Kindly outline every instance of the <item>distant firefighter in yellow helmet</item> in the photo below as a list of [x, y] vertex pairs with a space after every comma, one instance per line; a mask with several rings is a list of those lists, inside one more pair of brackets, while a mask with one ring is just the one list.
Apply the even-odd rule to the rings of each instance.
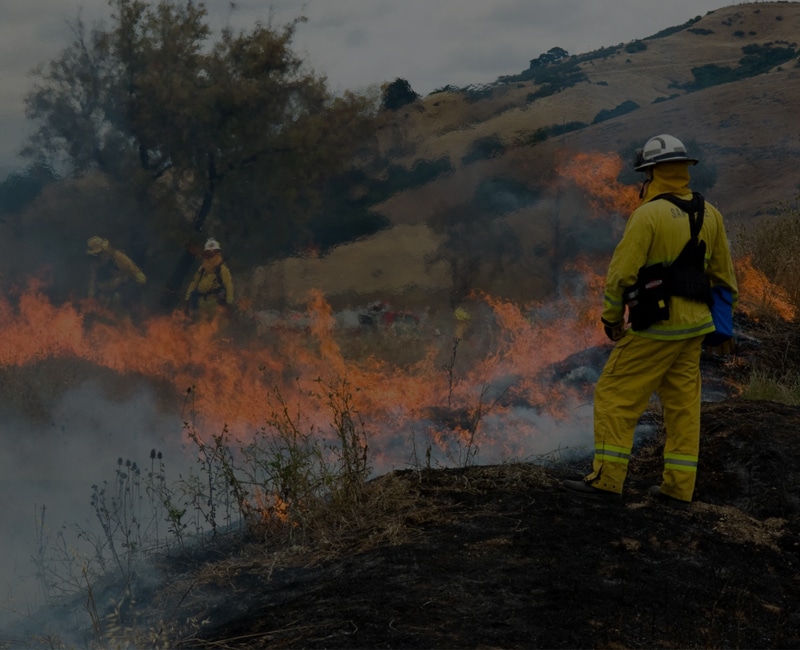
[[234, 300], [234, 294], [232, 276], [229, 269], [222, 256], [219, 242], [215, 238], [210, 238], [206, 241], [203, 252], [201, 264], [194, 275], [185, 295], [185, 300], [191, 308], [198, 309], [201, 313], [210, 314], [214, 312], [218, 306], [232, 307]]
[[112, 247], [107, 239], [96, 236], [87, 239], [87, 254], [93, 257], [90, 273], [88, 297], [99, 301], [110, 307], [118, 306], [129, 309], [136, 297], [135, 293], [146, 283], [147, 279], [140, 267], [135, 263], [123, 252]]
[[459, 340], [463, 339], [471, 323], [471, 315], [463, 306], [459, 306], [454, 309], [455, 328], [454, 337]]

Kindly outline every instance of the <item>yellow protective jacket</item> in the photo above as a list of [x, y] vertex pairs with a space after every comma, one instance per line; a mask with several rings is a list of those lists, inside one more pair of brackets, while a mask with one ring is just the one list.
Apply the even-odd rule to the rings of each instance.
[[213, 258], [204, 259], [195, 274], [187, 290], [185, 298], [189, 302], [195, 293], [199, 299], [214, 296], [220, 303], [233, 304], [234, 300], [232, 276], [227, 266], [223, 261], [221, 254], [216, 254]]
[[99, 293], [115, 291], [120, 285], [129, 280], [141, 285], [146, 284], [146, 277], [142, 270], [123, 252], [113, 248], [109, 247], [101, 253], [98, 259], [91, 267], [88, 296], [93, 299]]
[[[633, 212], [627, 223], [621, 240], [614, 251], [607, 273], [602, 319], [605, 325], [622, 323], [624, 315], [623, 291], [635, 284], [640, 267], [661, 263], [672, 264], [690, 238], [688, 215], [670, 202], [662, 199], [650, 200], [662, 193], [671, 193], [683, 199], [691, 199], [690, 178], [687, 162], [677, 161], [658, 164], [653, 169], [653, 178], [648, 188], [642, 205]], [[669, 319], [657, 322], [646, 330], [629, 331], [638, 336], [663, 340], [681, 340], [714, 332], [713, 320], [708, 305], [672, 295], [669, 307]], [[721, 285], [731, 290], [734, 306], [738, 297], [738, 290], [722, 215], [714, 206], [706, 202], [703, 225], [698, 238], [706, 242], [705, 270], [713, 286]]]

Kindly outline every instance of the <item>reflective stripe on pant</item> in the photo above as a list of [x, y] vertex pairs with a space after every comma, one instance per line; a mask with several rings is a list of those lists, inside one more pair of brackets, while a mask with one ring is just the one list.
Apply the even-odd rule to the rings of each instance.
[[687, 501], [691, 500], [695, 484], [699, 448], [701, 384], [699, 366], [702, 337], [673, 341], [661, 341], [628, 334], [614, 348], [596, 385], [594, 400], [594, 427], [595, 449], [592, 472], [584, 479], [600, 489], [621, 493], [627, 473], [636, 425], [655, 391], [662, 401], [667, 436], [664, 452], [664, 468], [661, 488], [665, 494]]

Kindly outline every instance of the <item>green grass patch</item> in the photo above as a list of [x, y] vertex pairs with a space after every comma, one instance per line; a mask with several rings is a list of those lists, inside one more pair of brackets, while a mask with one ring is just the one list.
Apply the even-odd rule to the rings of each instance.
[[749, 382], [742, 392], [742, 397], [749, 400], [760, 401], [772, 401], [794, 406], [800, 405], [800, 376], [792, 374], [779, 378], [775, 378], [765, 371], [754, 371], [749, 378]]

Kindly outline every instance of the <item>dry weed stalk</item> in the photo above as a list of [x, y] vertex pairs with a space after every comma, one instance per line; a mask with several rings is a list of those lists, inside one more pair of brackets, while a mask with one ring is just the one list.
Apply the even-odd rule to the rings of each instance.
[[[754, 265], [772, 282], [784, 289], [794, 307], [800, 309], [800, 275], [796, 261], [800, 255], [800, 194], [791, 202], [782, 202], [774, 215], [762, 218], [752, 227], [740, 225], [735, 243], [739, 253], [750, 257]], [[768, 318], [775, 315], [767, 312], [761, 315]]]
[[455, 389], [457, 381], [457, 378], [455, 374], [455, 367], [459, 345], [462, 339], [457, 336], [453, 336], [452, 343], [451, 352], [447, 362], [442, 366], [442, 370], [446, 373], [448, 383], [447, 402], [447, 407], [452, 408], [453, 393]]

